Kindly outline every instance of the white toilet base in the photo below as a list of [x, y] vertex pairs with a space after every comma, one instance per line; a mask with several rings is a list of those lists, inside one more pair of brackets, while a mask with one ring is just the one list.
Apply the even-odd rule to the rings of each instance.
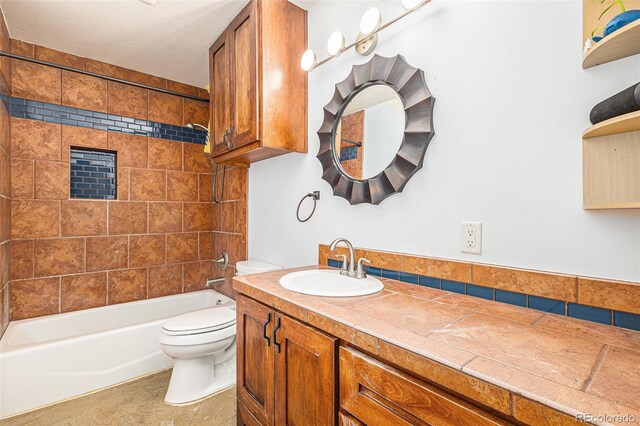
[[196, 402], [215, 393], [235, 385], [236, 381], [235, 366], [235, 358], [233, 355], [230, 359], [215, 365], [216, 355], [202, 357], [194, 358], [174, 359], [174, 365], [168, 389], [165, 398], [165, 402], [171, 405], [183, 405]]

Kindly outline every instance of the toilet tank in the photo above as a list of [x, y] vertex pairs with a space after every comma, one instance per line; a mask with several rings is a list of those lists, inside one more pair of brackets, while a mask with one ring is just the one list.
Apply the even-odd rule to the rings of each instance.
[[248, 260], [244, 261], [236, 262], [236, 268], [238, 276], [245, 275], [261, 273], [282, 270], [282, 267], [255, 260]]

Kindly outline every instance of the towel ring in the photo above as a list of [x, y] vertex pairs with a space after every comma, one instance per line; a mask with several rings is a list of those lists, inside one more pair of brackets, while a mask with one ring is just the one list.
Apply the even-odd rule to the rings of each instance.
[[[317, 202], [320, 198], [320, 194], [319, 191], [314, 191], [311, 193], [309, 193], [304, 196], [300, 201], [298, 205], [296, 215], [299, 222], [303, 223], [309, 220], [313, 215], [315, 213]], [[314, 202], [312, 211], [306, 219], [301, 219], [300, 216], [300, 208], [302, 204], [306, 198], [312, 198]]]

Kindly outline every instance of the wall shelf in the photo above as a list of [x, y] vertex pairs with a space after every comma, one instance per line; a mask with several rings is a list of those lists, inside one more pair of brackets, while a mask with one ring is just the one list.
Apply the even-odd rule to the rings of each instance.
[[597, 65], [606, 63], [640, 53], [640, 20], [636, 20], [601, 40], [592, 47], [583, 58], [582, 68], [587, 69]]
[[640, 131], [640, 111], [629, 113], [603, 121], [592, 126], [585, 130], [582, 136], [583, 139], [587, 139], [604, 136], [636, 131]]

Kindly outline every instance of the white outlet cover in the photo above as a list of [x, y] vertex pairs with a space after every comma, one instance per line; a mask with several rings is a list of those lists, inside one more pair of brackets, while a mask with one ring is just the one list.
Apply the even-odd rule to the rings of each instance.
[[482, 222], [461, 222], [461, 252], [473, 254], [481, 254], [482, 250]]

